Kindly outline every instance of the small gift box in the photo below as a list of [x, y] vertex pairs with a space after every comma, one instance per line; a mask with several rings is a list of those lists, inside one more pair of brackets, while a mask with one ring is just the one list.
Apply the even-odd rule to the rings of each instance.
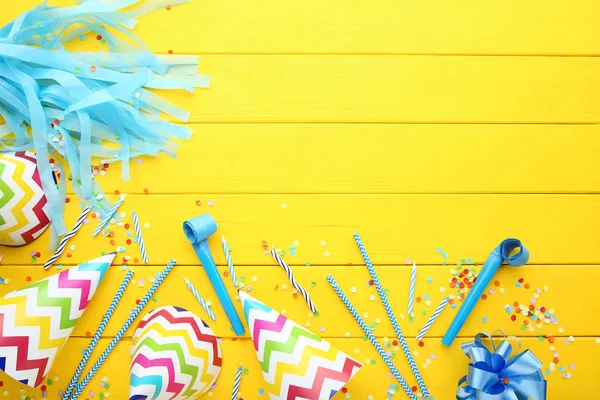
[[[466, 343], [461, 346], [462, 350], [471, 360], [467, 375], [460, 379], [456, 396], [457, 400], [546, 400], [546, 383], [540, 370], [542, 363], [529, 349], [511, 357], [512, 347], [508, 340], [513, 338], [518, 342], [517, 338], [503, 336], [502, 340], [496, 345], [493, 336], [487, 333], [479, 333], [473, 342]], [[481, 341], [485, 336], [491, 340], [491, 350]]]

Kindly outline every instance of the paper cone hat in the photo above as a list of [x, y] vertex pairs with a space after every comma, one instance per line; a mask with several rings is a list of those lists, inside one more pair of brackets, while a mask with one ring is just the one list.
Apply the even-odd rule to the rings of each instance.
[[363, 365], [316, 335], [255, 299], [245, 292], [241, 291], [239, 293], [245, 315], [264, 378], [268, 386], [271, 400], [327, 400], [332, 398], [354, 375]]
[[130, 391], [129, 400], [150, 400], [195, 399], [212, 388], [221, 371], [222, 357], [220, 341], [206, 323], [194, 314], [182, 308], [171, 306], [163, 306], [148, 313], [140, 322], [134, 334], [130, 350], [132, 357], [130, 369]]
[[96, 291], [115, 255], [110, 254], [53, 275], [7, 294], [0, 301], [0, 368], [7, 374], [20, 382], [33, 387], [39, 386], [52, 366], [55, 358], [66, 342], [78, 320]]

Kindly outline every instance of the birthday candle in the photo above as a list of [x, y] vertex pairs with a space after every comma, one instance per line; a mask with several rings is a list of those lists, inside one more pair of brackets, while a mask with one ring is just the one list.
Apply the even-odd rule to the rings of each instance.
[[243, 366], [244, 365], [240, 364], [236, 372], [236, 374], [233, 388], [231, 398], [231, 400], [237, 400], [238, 397], [241, 380], [242, 374], [242, 370]]
[[433, 323], [434, 323], [448, 303], [449, 299], [449, 296], [444, 298], [440, 304], [435, 310], [421, 330], [419, 332], [417, 336], [417, 340], [422, 340], [430, 328]]
[[389, 357], [366, 324], [349, 300], [338, 285], [332, 275], [328, 275], [326, 279], [359, 325], [368, 339], [375, 348], [403, 389], [411, 400], [417, 400], [417, 399], [411, 388], [404, 379]]
[[44, 269], [49, 269], [53, 264], [57, 260], [58, 260], [63, 253], [66, 247], [68, 241], [79, 231], [91, 209], [87, 207], [82, 210], [82, 211], [76, 222], [75, 226], [68, 232], [62, 238], [56, 251], [48, 260], [44, 265]]
[[291, 269], [280, 256], [274, 248], [271, 251], [272, 256], [277, 262], [285, 271], [289, 280], [292, 285], [297, 291], [301, 293], [312, 313], [316, 313], [317, 310], [314, 304], [307, 291], [297, 282], [293, 273]]
[[132, 211], [132, 216], [135, 230], [138, 241], [138, 243], [142, 257], [142, 259], [144, 263], [148, 263], [148, 258], [146, 248], [144, 242], [140, 225], [138, 215], [135, 211]]
[[411, 273], [409, 290], [408, 307], [408, 312], [409, 316], [414, 314], [414, 310], [413, 310], [415, 294], [416, 278], [416, 274], [417, 270], [416, 266], [416, 262], [414, 262], [412, 268]]
[[85, 388], [106, 360], [109, 355], [138, 316], [172, 269], [176, 262], [174, 259], [169, 262], [160, 275], [158, 275], [155, 281], [141, 301], [131, 313], [129, 317], [101, 355], [92, 368], [84, 378], [82, 382], [76, 385], [76, 389], [72, 396], [71, 400], [77, 400]]
[[118, 209], [123, 203], [125, 199], [126, 195], [127, 194], [123, 194], [116, 203], [110, 210], [102, 221], [97, 228], [93, 231], [93, 236], [97, 236], [101, 231], [109, 222], [114, 216], [116, 213]]
[[239, 285], [235, 272], [231, 256], [228, 245], [226, 240], [223, 235], [222, 238], [222, 245], [225, 257], [226, 257], [227, 262], [230, 274], [232, 279], [233, 285], [237, 288]]
[[193, 295], [202, 306], [212, 320], [215, 321], [216, 317], [208, 305], [205, 301], [200, 295], [199, 293], [189, 280], [185, 277], [184, 278], [185, 282], [187, 286], [192, 293]]

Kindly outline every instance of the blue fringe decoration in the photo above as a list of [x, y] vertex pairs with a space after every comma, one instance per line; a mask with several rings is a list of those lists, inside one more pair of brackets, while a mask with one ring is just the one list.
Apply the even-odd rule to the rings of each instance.
[[[129, 160], [140, 155], [156, 155], [162, 152], [174, 157], [178, 144], [172, 139], [189, 139], [191, 135], [189, 128], [161, 119], [160, 114], [164, 113], [181, 122], [187, 122], [190, 114], [160, 97], [147, 89], [183, 89], [193, 94], [195, 88], [208, 88], [209, 76], [198, 74], [198, 56], [156, 56], [131, 31], [136, 25], [135, 18], [159, 9], [185, 3], [189, 0], [79, 0], [79, 4], [72, 7], [50, 7], [45, 1], [0, 29], [0, 114], [6, 122], [0, 126], [0, 152], [35, 149], [42, 186], [47, 197], [53, 228], [52, 248], [67, 230], [63, 219], [65, 190], [53, 182], [53, 169], [57, 168], [49, 162], [49, 156], [58, 154], [67, 161], [72, 175], [72, 188], [83, 203], [103, 216], [111, 207], [92, 173], [92, 158], [100, 159], [100, 163], [122, 161], [122, 180], [129, 180]], [[91, 32], [102, 36], [110, 52], [70, 52], [64, 49], [64, 44]]]

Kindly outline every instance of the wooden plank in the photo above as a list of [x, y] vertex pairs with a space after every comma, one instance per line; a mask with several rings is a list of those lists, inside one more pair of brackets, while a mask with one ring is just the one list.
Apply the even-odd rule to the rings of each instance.
[[[125, 213], [124, 223], [131, 223], [130, 213], [132, 209], [139, 212], [142, 224], [150, 224], [143, 232], [151, 264], [164, 265], [172, 258], [177, 258], [181, 264], [194, 265], [199, 263], [190, 245], [184, 238], [181, 223], [200, 214], [209, 213], [215, 217], [222, 232], [236, 249], [235, 262], [240, 265], [261, 265], [272, 262], [262, 249], [263, 240], [287, 250], [294, 241], [299, 241], [297, 256], [289, 258], [291, 265], [303, 265], [307, 262], [323, 265], [340, 265], [363, 263], [352, 238], [353, 232], [360, 231], [375, 264], [393, 265], [412, 257], [424, 264], [437, 264], [469, 257], [476, 262], [483, 262], [500, 241], [507, 237], [516, 236], [526, 244], [531, 253], [531, 264], [599, 264], [598, 241], [592, 233], [600, 223], [600, 197], [596, 195], [205, 195], [192, 195], [130, 195], [120, 211]], [[98, 223], [93, 219], [71, 243], [77, 247], [70, 258], [64, 255], [60, 262], [71, 264], [86, 261], [104, 250], [109, 252], [124, 246], [122, 256], [130, 255], [134, 265], [139, 255], [137, 244], [126, 245], [126, 241], [134, 236], [132, 228], [113, 226], [114, 237], [92, 237], [91, 232]], [[48, 256], [49, 231], [28, 246], [3, 249], [5, 264], [32, 264], [31, 251], [43, 253], [34, 263], [42, 264]], [[210, 241], [217, 262], [224, 265], [220, 241], [216, 235]], [[68, 226], [81, 212], [75, 200], [67, 205]], [[450, 257], [445, 260], [437, 250], [441, 245]]]
[[228, 125], [191, 125], [194, 132], [193, 141], [183, 143], [175, 160], [166, 156], [142, 158], [143, 164], [131, 163], [132, 180], [124, 185], [119, 166], [110, 166], [106, 177], [98, 177], [104, 188], [117, 188], [126, 193], [142, 193], [146, 189], [153, 193], [434, 193], [598, 193], [600, 189], [600, 175], [588, 173], [600, 169], [600, 125], [450, 125], [274, 124]]
[[399, 56], [290, 56], [286, 55], [248, 56], [213, 55], [201, 57], [200, 72], [211, 74], [211, 88], [199, 91], [195, 96], [182, 92], [164, 96], [192, 113], [190, 122], [317, 122], [452, 123], [596, 123], [600, 121], [600, 107], [595, 94], [600, 91], [600, 58], [570, 57], [463, 57]]
[[[600, 12], [600, 5], [595, 0], [572, 0], [567, 8], [561, 0], [534, 0], [526, 2], [515, 0], [488, 0], [483, 4], [477, 0], [421, 1], [399, 0], [384, 0], [374, 3], [368, 0], [333, 0], [326, 2], [307, 0], [299, 7], [271, 0], [259, 0], [252, 2], [223, 0], [217, 2], [195, 1], [169, 11], [163, 10], [142, 18], [136, 32], [155, 51], [166, 53], [170, 48], [179, 53], [238, 53], [269, 54], [273, 53], [380, 54], [569, 54], [595, 55], [599, 52], [600, 30], [592, 17]], [[24, 0], [6, 4], [0, 17], [0, 25], [36, 4], [38, 0]], [[55, 0], [52, 4], [69, 4], [73, 1]]]
[[[481, 331], [501, 329], [507, 334], [521, 337], [545, 335], [562, 336], [600, 336], [600, 322], [590, 316], [600, 314], [600, 304], [593, 300], [600, 295], [597, 283], [600, 278], [600, 269], [596, 266], [527, 266], [520, 268], [503, 268], [497, 273], [498, 287], [493, 282], [486, 291], [487, 299], [479, 302], [460, 334], [469, 337]], [[326, 281], [327, 274], [331, 273], [360, 313], [368, 313], [364, 320], [369, 324], [373, 323], [375, 335], [393, 337], [394, 333], [374, 288], [367, 284], [371, 277], [365, 267], [327, 266], [294, 267], [296, 278], [307, 289], [320, 312], [320, 316], [311, 316], [303, 298], [295, 294], [282, 269], [275, 266], [237, 267], [237, 273], [250, 289], [250, 294], [281, 312], [300, 324], [309, 327], [324, 337], [363, 337], [362, 332]], [[382, 286], [390, 290], [388, 296], [406, 337], [415, 337], [443, 297], [450, 295], [456, 297], [460, 293], [449, 285], [451, 266], [419, 266], [416, 292], [415, 315], [412, 321], [407, 314], [407, 303], [410, 266], [377, 267]], [[174, 305], [188, 309], [205, 319], [206, 314], [185, 286], [183, 276], [188, 277], [205, 299], [212, 302], [217, 320], [209, 324], [220, 337], [234, 337], [230, 325], [203, 271], [198, 266], [177, 266], [156, 293], [156, 297], [146, 308], [146, 312], [159, 306]], [[82, 337], [93, 335], [125, 274], [119, 267], [113, 266], [73, 334]], [[150, 280], [163, 267], [135, 266], [134, 282], [130, 285], [105, 332], [106, 337], [115, 335], [136, 305], [136, 301], [144, 296], [151, 284]], [[3, 267], [2, 276], [10, 280], [10, 284], [0, 286], [0, 294], [25, 286], [27, 277], [35, 281], [48, 275], [38, 267], [21, 267]], [[519, 314], [515, 322], [510, 318], [515, 312], [507, 313], [505, 306], [515, 302], [528, 308], [530, 304], [553, 311], [558, 324], [525, 322], [527, 318]], [[427, 338], [442, 337], [462, 302], [455, 299], [456, 308], [449, 306], [429, 331]], [[233, 299], [237, 295], [229, 279], [224, 278]], [[538, 298], [533, 298], [537, 288], [541, 292]], [[577, 284], [564, 284], [579, 278]], [[525, 281], [517, 288], [518, 279]], [[130, 329], [126, 335], [131, 336], [134, 330]], [[236, 302], [241, 317], [240, 303]], [[226, 268], [221, 266], [220, 271], [225, 272]]]
[[[557, 345], [557, 350], [560, 354], [557, 370], [546, 376], [548, 380], [548, 400], [573, 400], [583, 398], [595, 398], [598, 391], [597, 373], [592, 364], [600, 355], [600, 345], [592, 338], [576, 338], [575, 342], [567, 346]], [[462, 353], [458, 344], [448, 349], [443, 347], [438, 339], [428, 342], [424, 348], [419, 348], [415, 358], [425, 381], [435, 399], [450, 400], [455, 398], [456, 382], [467, 373], [468, 360]], [[242, 379], [240, 396], [246, 399], [263, 399], [267, 394], [259, 395], [259, 389], [267, 389], [252, 345], [248, 340], [229, 341], [222, 341], [223, 367], [215, 388], [206, 397], [220, 399], [229, 398], [236, 369], [241, 361], [248, 372]], [[347, 394], [353, 399], [368, 399], [370, 394], [375, 399], [387, 399], [390, 385], [399, 385], [390, 376], [385, 365], [368, 343], [360, 339], [333, 339], [331, 343], [366, 364], [347, 385]], [[126, 399], [129, 393], [128, 368], [130, 361], [128, 340], [119, 343], [84, 393], [85, 398], [98, 398], [100, 394], [109, 394], [109, 398]], [[50, 379], [58, 376], [59, 380], [47, 386], [49, 400], [57, 397], [57, 392], [66, 386], [81, 356], [81, 350], [87, 346], [89, 340], [77, 338], [70, 340], [55, 362], [55, 366], [49, 375]], [[3, 386], [0, 390], [13, 398], [18, 398], [20, 389], [24, 389], [24, 394], [37, 399], [42, 398], [40, 389], [32, 389], [16, 383], [0, 370]], [[535, 339], [523, 338], [521, 342], [521, 349], [529, 349], [543, 361], [545, 370], [553, 359], [547, 343], [540, 343]], [[396, 355], [394, 362], [410, 385], [417, 385], [410, 371], [401, 350], [394, 351], [391, 347], [390, 352]], [[101, 339], [92, 360], [106, 347], [109, 339]], [[569, 379], [564, 379], [558, 369], [560, 365], [573, 376]], [[434, 359], [425, 368], [425, 360], [433, 355]], [[395, 397], [406, 398], [401, 388]], [[415, 341], [409, 338], [409, 346], [416, 349]], [[105, 378], [109, 388], [100, 385]], [[574, 364], [575, 370], [570, 370], [570, 364]], [[344, 398], [343, 394], [335, 398]], [[89, 393], [94, 391], [94, 397]]]

